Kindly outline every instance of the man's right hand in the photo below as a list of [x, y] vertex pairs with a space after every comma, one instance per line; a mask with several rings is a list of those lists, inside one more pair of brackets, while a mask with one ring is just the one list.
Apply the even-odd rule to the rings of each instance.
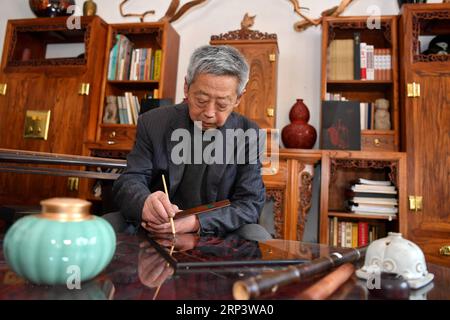
[[157, 232], [160, 230], [170, 228], [170, 217], [174, 217], [176, 212], [180, 211], [177, 206], [172, 204], [167, 196], [164, 192], [160, 191], [155, 192], [150, 194], [145, 201], [142, 213], [142, 221], [147, 222], [147, 226], [154, 231]]

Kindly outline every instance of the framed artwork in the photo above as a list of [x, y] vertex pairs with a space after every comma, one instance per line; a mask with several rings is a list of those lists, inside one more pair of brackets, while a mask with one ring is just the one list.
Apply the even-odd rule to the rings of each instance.
[[361, 134], [360, 111], [360, 103], [357, 101], [323, 101], [322, 106], [322, 120], [321, 149], [336, 150], [361, 150]]

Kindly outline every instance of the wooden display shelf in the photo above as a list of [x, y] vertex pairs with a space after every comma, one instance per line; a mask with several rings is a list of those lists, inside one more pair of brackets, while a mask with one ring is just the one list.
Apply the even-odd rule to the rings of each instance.
[[[326, 101], [327, 93], [339, 95], [350, 101], [356, 101], [362, 103], [374, 103], [379, 99], [385, 99], [389, 101], [389, 107], [391, 130], [382, 132], [378, 130], [363, 130], [361, 136], [361, 151], [368, 151], [387, 152], [399, 150], [399, 92], [398, 77], [399, 79], [397, 30], [398, 22], [398, 16], [380, 16], [380, 29], [367, 29], [367, 16], [356, 16], [352, 17], [324, 17], [322, 27], [321, 87], [321, 100]], [[355, 33], [359, 33], [361, 43], [366, 43], [378, 49], [390, 49], [391, 59], [391, 68], [389, 80], [380, 80], [385, 78], [377, 78], [378, 80], [329, 80], [330, 61], [329, 50], [332, 40], [353, 40]], [[381, 135], [377, 137], [373, 135]]]
[[[320, 214], [320, 243], [329, 244], [329, 219], [335, 217], [342, 221], [364, 221], [384, 226], [383, 230], [398, 232], [403, 232], [405, 226], [407, 198], [406, 195], [406, 154], [398, 152], [372, 152], [350, 151], [322, 151], [321, 195]], [[345, 211], [345, 204], [350, 198], [347, 192], [351, 186], [359, 178], [390, 181], [396, 187], [398, 203], [398, 212], [396, 217], [390, 217], [386, 215], [357, 214]]]
[[331, 85], [336, 84], [343, 84], [362, 85], [382, 85], [391, 84], [394, 82], [391, 80], [327, 80], [327, 84]]
[[353, 219], [358, 219], [356, 220], [364, 219], [385, 220], [389, 220], [389, 221], [399, 219], [396, 217], [378, 215], [362, 214], [358, 214], [347, 212], [329, 212], [328, 215], [330, 217], [348, 218]]
[[138, 85], [155, 84], [159, 84], [159, 80], [108, 80], [108, 83], [112, 85]]

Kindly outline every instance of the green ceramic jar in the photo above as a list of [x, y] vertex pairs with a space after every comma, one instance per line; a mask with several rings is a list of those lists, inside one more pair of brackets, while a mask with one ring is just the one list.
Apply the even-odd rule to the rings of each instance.
[[115, 251], [116, 239], [114, 231], [111, 226], [106, 220], [89, 214], [90, 202], [78, 199], [68, 198], [52, 198], [41, 202], [42, 208], [42, 214], [23, 217], [14, 223], [5, 235], [3, 250], [7, 264], [19, 275], [36, 284], [45, 284], [49, 285], [66, 284], [78, 280], [82, 282], [93, 278], [101, 272], [110, 262]]

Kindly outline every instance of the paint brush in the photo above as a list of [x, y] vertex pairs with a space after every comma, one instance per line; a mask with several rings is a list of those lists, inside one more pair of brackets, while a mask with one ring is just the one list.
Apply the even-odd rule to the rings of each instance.
[[[164, 174], [162, 175], [162, 179], [164, 187], [165, 193], [169, 199], [169, 195]], [[170, 221], [172, 230], [172, 233], [175, 237], [176, 232], [175, 228], [174, 221], [173, 217], [170, 217]]]

